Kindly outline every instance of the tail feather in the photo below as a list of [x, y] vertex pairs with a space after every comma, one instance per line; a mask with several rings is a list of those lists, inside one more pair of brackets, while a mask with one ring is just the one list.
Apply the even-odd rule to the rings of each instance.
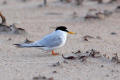
[[24, 43], [25, 44], [13, 44], [17, 46], [16, 47], [22, 48], [27, 47], [44, 47], [46, 46], [41, 46], [28, 44]]
[[15, 47], [21, 47], [19, 48], [26, 47], [32, 47], [32, 44], [22, 43], [24, 44], [13, 44], [17, 46]]
[[13, 44], [17, 47], [21, 47], [19, 48], [26, 47], [21, 45], [22, 44]]

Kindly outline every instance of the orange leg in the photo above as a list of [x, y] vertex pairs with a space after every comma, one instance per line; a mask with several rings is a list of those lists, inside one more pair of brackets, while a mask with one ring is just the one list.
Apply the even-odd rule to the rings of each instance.
[[52, 55], [55, 56], [60, 54], [54, 52], [54, 50], [52, 50]]

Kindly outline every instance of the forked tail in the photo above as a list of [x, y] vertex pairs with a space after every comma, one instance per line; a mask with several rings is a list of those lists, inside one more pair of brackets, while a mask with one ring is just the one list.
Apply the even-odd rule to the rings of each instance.
[[20, 48], [26, 47], [30, 47], [30, 45], [28, 44], [13, 44], [17, 47], [21, 47]]

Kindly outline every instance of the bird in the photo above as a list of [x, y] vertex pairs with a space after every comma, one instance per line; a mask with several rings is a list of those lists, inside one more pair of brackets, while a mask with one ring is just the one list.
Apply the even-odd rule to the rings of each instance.
[[56, 27], [55, 31], [54, 31], [51, 33], [45, 36], [40, 40], [39, 40], [29, 43], [13, 44], [16, 45], [18, 47], [24, 48], [27, 47], [27, 48], [30, 47], [38, 47], [42, 49], [47, 51], [51, 51], [52, 53], [52, 55], [55, 55], [53, 56], [58, 55], [60, 54], [54, 52], [54, 50], [61, 47], [65, 45], [67, 39], [67, 35], [68, 33], [71, 34], [75, 34], [75, 32], [72, 32], [68, 31], [66, 27], [64, 26], [59, 26], [57, 27]]

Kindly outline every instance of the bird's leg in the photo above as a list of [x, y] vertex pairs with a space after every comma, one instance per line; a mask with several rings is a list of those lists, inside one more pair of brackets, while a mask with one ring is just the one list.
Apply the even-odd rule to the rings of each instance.
[[52, 55], [55, 56], [60, 54], [54, 52], [54, 50], [52, 50]]

